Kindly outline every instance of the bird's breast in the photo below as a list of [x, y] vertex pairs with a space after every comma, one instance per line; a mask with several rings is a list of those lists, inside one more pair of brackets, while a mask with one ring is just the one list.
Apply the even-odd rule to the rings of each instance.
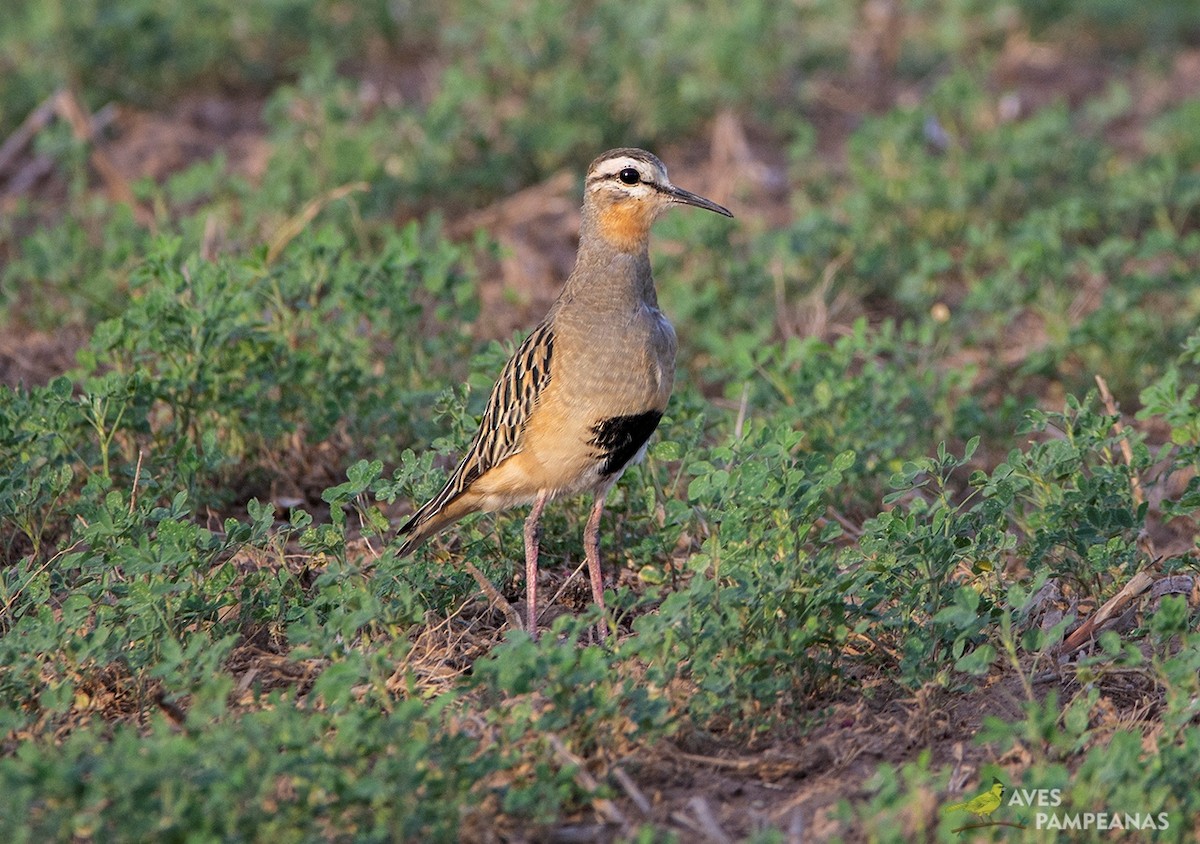
[[658, 309], [646, 306], [622, 324], [610, 325], [599, 324], [574, 336], [557, 340], [551, 386], [576, 413], [595, 422], [614, 416], [633, 415], [650, 410], [663, 411], [674, 386], [676, 343], [675, 331]]
[[622, 320], [601, 321], [594, 326], [556, 326], [554, 355], [549, 380], [523, 433], [520, 459], [521, 473], [529, 478], [552, 479], [556, 496], [602, 487], [636, 458], [657, 426], [666, 407], [674, 382], [676, 343], [674, 331], [657, 308], [646, 306]]

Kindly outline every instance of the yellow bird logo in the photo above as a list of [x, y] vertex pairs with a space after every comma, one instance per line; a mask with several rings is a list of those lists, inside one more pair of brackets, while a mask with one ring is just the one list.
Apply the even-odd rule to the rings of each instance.
[[988, 790], [966, 801], [948, 805], [942, 808], [942, 813], [947, 814], [953, 811], [964, 810], [981, 818], [985, 818], [1001, 806], [1003, 796], [1005, 792], [1005, 787], [997, 778], [993, 778], [993, 784]]

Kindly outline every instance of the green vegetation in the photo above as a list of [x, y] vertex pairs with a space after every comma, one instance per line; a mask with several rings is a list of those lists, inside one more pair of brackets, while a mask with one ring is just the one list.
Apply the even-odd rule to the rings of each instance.
[[[1135, 577], [1196, 576], [1200, 492], [1200, 193], [1199, 100], [1165, 94], [1143, 107], [1130, 92], [1188, 72], [1200, 23], [1191, 3], [1166, 2], [1150, 17], [1109, 19], [1087, 3], [910, 3], [898, 55], [873, 61], [870, 15], [844, 3], [528, 3], [464, 0], [442, 4], [277, 0], [273, 3], [19, 0], [0, 23], [0, 136], [64, 85], [92, 110], [112, 101], [160, 112], [195, 94], [253, 99], [269, 154], [258, 177], [207, 154], [161, 180], [131, 180], [143, 217], [107, 197], [87, 142], [59, 120], [40, 131], [28, 152], [54, 164], [42, 186], [0, 196], [0, 324], [9, 350], [27, 336], [77, 331], [86, 338], [70, 370], [0, 387], [0, 836], [4, 840], [455, 840], [593, 822], [605, 799], [628, 819], [621, 836], [657, 841], [679, 832], [669, 798], [644, 816], [618, 769], [651, 794], [666, 775], [651, 762], [687, 747], [708, 758], [785, 750], [817, 760], [783, 781], [781, 796], [828, 776], [844, 800], [803, 805], [813, 834], [848, 840], [954, 840], [958, 819], [941, 817], [956, 760], [975, 773], [955, 791], [998, 777], [1013, 788], [1062, 788], [1064, 811], [1170, 813], [1160, 840], [1192, 840], [1200, 821], [1200, 633], [1192, 585], [1140, 598], [1087, 649], [1063, 641]], [[535, 644], [487, 606], [462, 563], [472, 561], [512, 600], [519, 595], [521, 512], [472, 520], [402, 561], [388, 523], [436, 488], [469, 436], [509, 345], [488, 337], [493, 233], [455, 231], [460, 216], [624, 143], [658, 148], [681, 184], [723, 179], [737, 224], [678, 212], [660, 222], [653, 256], [662, 300], [680, 331], [682, 368], [675, 397], [647, 458], [613, 492], [604, 530], [617, 637], [591, 645], [595, 613], [572, 604], [586, 502], [557, 503], [544, 520], [543, 562], [558, 592], [552, 631]], [[1091, 79], [1007, 116], [1002, 101], [1027, 26]], [[735, 154], [704, 171], [714, 124], [743, 127], [788, 186], [785, 200]], [[856, 757], [865, 732], [896, 733], [879, 766], [819, 759], [815, 735]], [[738, 835], [781, 841], [787, 816], [734, 810], [722, 817]], [[1037, 842], [1032, 810], [1003, 806], [992, 818], [1027, 825], [971, 832]], [[829, 115], [829, 90], [860, 106], [851, 129]], [[1080, 31], [1110, 58], [1095, 60]]]

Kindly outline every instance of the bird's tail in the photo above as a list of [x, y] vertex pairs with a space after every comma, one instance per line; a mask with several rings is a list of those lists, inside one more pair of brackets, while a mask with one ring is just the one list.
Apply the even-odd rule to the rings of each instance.
[[411, 553], [430, 537], [477, 509], [477, 501], [470, 493], [448, 494], [452, 491], [449, 486], [415, 512], [412, 517], [398, 529], [398, 535], [407, 537], [398, 552], [399, 557], [404, 557]]
[[948, 814], [951, 812], [961, 810], [966, 808], [967, 802], [965, 801], [944, 806], [940, 810], [942, 814]]

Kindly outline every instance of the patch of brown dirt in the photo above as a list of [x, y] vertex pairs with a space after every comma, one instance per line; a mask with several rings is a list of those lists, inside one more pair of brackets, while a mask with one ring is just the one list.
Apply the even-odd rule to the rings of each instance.
[[270, 146], [266, 139], [266, 127], [262, 119], [263, 99], [254, 97], [224, 97], [213, 95], [195, 95], [182, 98], [165, 111], [153, 112], [122, 108], [104, 148], [121, 174], [130, 181], [147, 178], [160, 182], [193, 164], [209, 160], [220, 151], [226, 156], [229, 171], [256, 182], [264, 175], [269, 158]]
[[[769, 745], [747, 749], [698, 735], [642, 748], [596, 776], [608, 782], [616, 810], [583, 811], [550, 833], [550, 840], [624, 840], [639, 823], [711, 841], [741, 841], [762, 830], [780, 830], [792, 840], [863, 840], [861, 832], [845, 826], [833, 813], [840, 801], [860, 801], [870, 795], [865, 785], [880, 765], [899, 768], [929, 751], [932, 767], [951, 765], [954, 788], [977, 780], [980, 766], [992, 760], [1011, 767], [1015, 779], [1020, 773], [1019, 759], [997, 760], [988, 748], [971, 741], [988, 715], [1009, 719], [1019, 717], [1023, 689], [1015, 677], [1000, 676], [966, 695], [930, 688], [904, 700], [872, 700], [864, 696], [835, 701], [819, 713], [821, 724], [809, 732], [775, 737]], [[936, 825], [937, 795], [929, 795], [928, 804], [913, 809], [924, 817], [925, 828]]]
[[1079, 107], [1087, 98], [1100, 94], [1119, 75], [1118, 71], [1097, 52], [1072, 48], [1068, 45], [1034, 41], [1022, 30], [1017, 30], [1007, 38], [998, 58], [992, 76], [992, 84], [1009, 99], [1002, 99], [1003, 116], [1009, 120], [1022, 118], [1039, 110], [1063, 101], [1071, 108]]
[[53, 333], [34, 330], [26, 331], [6, 331], [0, 334], [0, 384], [12, 387], [22, 386], [31, 387], [46, 384], [53, 378], [75, 367], [75, 354], [86, 342], [86, 334], [82, 327], [70, 326]]

